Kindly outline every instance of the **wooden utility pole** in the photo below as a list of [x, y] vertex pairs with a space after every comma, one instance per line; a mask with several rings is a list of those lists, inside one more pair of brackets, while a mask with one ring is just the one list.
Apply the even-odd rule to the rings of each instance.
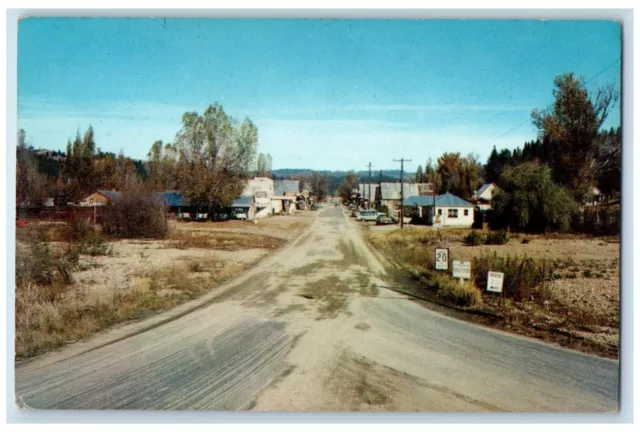
[[369, 174], [368, 195], [368, 208], [371, 208], [371, 170], [372, 164], [371, 161], [368, 165], [369, 170]]
[[[381, 187], [382, 179], [382, 170], [380, 170], [379, 173], [379, 179], [378, 190], [381, 196], [381, 200], [382, 198], [382, 191]], [[380, 208], [379, 206], [378, 209]], [[377, 204], [377, 201], [376, 202]]]
[[400, 205], [400, 224], [402, 230], [404, 225], [403, 220], [404, 220], [403, 207], [403, 202], [404, 198], [403, 191], [403, 166], [404, 162], [408, 162], [412, 161], [410, 160], [402, 158], [399, 160], [395, 160], [394, 158], [394, 162], [400, 162], [401, 164], [400, 182], [401, 184]]

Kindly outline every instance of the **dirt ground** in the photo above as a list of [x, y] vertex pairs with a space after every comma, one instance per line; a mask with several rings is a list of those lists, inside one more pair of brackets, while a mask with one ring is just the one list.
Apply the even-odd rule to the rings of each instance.
[[[160, 240], [108, 240], [108, 253], [95, 256], [80, 254], [78, 264], [70, 274], [71, 284], [54, 287], [59, 292], [55, 297], [42, 294], [53, 287], [19, 286], [16, 292], [17, 303], [16, 354], [18, 358], [28, 357], [89, 336], [93, 333], [123, 321], [144, 317], [175, 306], [204, 293], [252, 266], [297, 236], [311, 224], [313, 215], [309, 212], [301, 212], [293, 215], [268, 217], [256, 223], [240, 221], [218, 222], [171, 222], [168, 238]], [[54, 253], [62, 253], [69, 245], [61, 241], [64, 224], [34, 224], [18, 232], [17, 250], [23, 251], [30, 231], [42, 227], [52, 241], [48, 245]]]
[[[436, 243], [441, 247], [449, 248], [450, 260], [468, 260], [485, 255], [528, 257], [537, 260], [546, 260], [553, 269], [553, 279], [545, 283], [544, 292], [545, 299], [542, 308], [530, 302], [504, 302], [485, 292], [483, 309], [502, 318], [498, 326], [507, 330], [547, 339], [566, 339], [567, 345], [585, 351], [617, 358], [619, 343], [620, 279], [620, 246], [618, 238], [588, 238], [576, 235], [562, 235], [555, 238], [538, 235], [514, 234], [506, 245], [492, 245], [470, 246], [464, 244], [462, 238], [472, 230], [458, 229], [441, 230], [441, 241], [430, 227], [406, 226], [404, 235], [418, 248], [424, 248], [425, 253], [432, 253]], [[377, 226], [370, 224], [361, 224], [358, 229], [373, 236], [373, 241], [399, 235], [398, 226]]]
[[[618, 363], [478, 326], [433, 312], [412, 298], [394, 291], [388, 264], [367, 246], [355, 223], [343, 217], [341, 210], [333, 207], [313, 212], [313, 222], [306, 232], [241, 275], [171, 310], [126, 324], [82, 342], [16, 366], [16, 400], [22, 407], [64, 409], [231, 410], [282, 411], [443, 411], [612, 412], [618, 405]], [[192, 278], [206, 272], [191, 272]]]

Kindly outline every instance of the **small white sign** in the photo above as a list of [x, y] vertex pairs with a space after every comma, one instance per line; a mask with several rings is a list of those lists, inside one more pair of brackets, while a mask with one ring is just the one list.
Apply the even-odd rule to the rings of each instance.
[[454, 260], [452, 264], [453, 270], [453, 278], [471, 279], [471, 261], [460, 261]]
[[448, 270], [449, 255], [448, 257], [449, 250], [444, 248], [435, 248], [435, 270], [443, 270], [445, 271]]
[[487, 291], [501, 293], [503, 288], [504, 273], [500, 272], [493, 272], [489, 271], [487, 279]]

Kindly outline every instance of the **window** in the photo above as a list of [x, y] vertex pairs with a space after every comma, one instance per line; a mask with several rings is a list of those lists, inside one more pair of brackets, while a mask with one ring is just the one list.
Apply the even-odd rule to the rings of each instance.
[[469, 211], [470, 210], [466, 209], [464, 211], [464, 216], [468, 216], [469, 215]]
[[438, 209], [438, 215], [442, 215], [443, 214], [442, 209]]
[[458, 209], [448, 209], [448, 217], [451, 218], [457, 218], [458, 216]]

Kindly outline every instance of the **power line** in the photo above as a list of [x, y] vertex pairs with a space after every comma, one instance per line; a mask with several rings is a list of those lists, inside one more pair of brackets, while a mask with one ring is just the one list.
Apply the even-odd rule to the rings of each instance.
[[[618, 58], [603, 69], [601, 70], [595, 75], [584, 81], [585, 86], [589, 82], [593, 80], [605, 72], [617, 63], [620, 62], [621, 58]], [[492, 138], [491, 142], [499, 139], [507, 135], [516, 130], [528, 122], [528, 119], [521, 123], [502, 134], [496, 137]], [[541, 114], [547, 111], [556, 103], [552, 102], [546, 106], [543, 110], [540, 110]], [[508, 111], [504, 111], [503, 114]]]
[[[447, 126], [448, 126], [463, 116], [468, 113], [463, 111], [462, 113], [454, 118], [448, 122], [442, 127]], [[509, 90], [501, 92], [501, 94], [506, 95], [509, 93], [519, 85], [517, 84], [509, 88]], [[526, 58], [514, 69], [517, 70], [519, 69], [530, 59]], [[481, 99], [490, 94], [488, 93], [490, 92], [485, 92], [477, 99]], [[512, 73], [515, 74], [515, 72]]]

